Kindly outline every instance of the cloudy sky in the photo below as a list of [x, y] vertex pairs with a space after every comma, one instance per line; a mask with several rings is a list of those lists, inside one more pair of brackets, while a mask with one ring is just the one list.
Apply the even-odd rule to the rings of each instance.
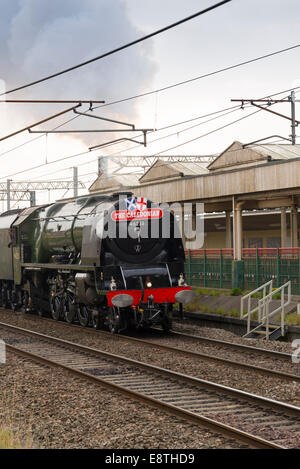
[[[300, 5], [297, 0], [234, 0], [228, 4], [131, 48], [72, 72], [7, 96], [12, 99], [104, 99], [107, 103], [147, 92], [152, 91], [300, 43], [299, 37]], [[94, 57], [196, 12], [217, 2], [210, 0], [64, 0], [0, 0], [0, 64], [2, 89], [10, 89]], [[72, 166], [78, 165], [80, 179], [86, 182], [93, 181], [97, 165], [97, 157], [101, 155], [124, 154], [216, 154], [235, 140], [247, 142], [274, 134], [288, 137], [290, 133], [290, 122], [263, 111], [205, 137], [203, 135], [251, 113], [254, 109], [244, 109], [204, 124], [201, 119], [149, 135], [146, 150], [141, 146], [134, 148], [132, 143], [123, 143], [74, 158], [62, 159], [87, 150], [89, 146], [118, 138], [120, 134], [45, 135], [25, 133], [0, 142], [0, 179], [27, 180], [72, 178]], [[168, 90], [93, 111], [98, 115], [132, 123], [138, 128], [160, 128], [229, 107], [233, 98], [258, 98], [300, 85], [300, 48]], [[47, 105], [1, 104], [0, 119], [2, 137], [68, 107], [68, 105]], [[61, 128], [68, 129], [105, 128], [100, 121], [81, 117]], [[71, 113], [43, 125], [39, 129], [53, 129], [75, 115]], [[289, 113], [291, 108], [287, 105], [277, 105], [278, 112]], [[189, 130], [182, 131], [194, 124], [201, 124]], [[195, 140], [187, 145], [180, 145], [190, 140]], [[52, 199], [63, 194], [51, 194]], [[48, 164], [59, 159], [63, 160], [54, 164]]]

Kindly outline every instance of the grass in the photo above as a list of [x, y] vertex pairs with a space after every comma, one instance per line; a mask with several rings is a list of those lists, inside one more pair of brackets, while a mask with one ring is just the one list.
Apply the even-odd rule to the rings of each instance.
[[[225, 291], [212, 289], [196, 288], [194, 291], [196, 295], [194, 301], [184, 307], [185, 311], [192, 312], [200, 311], [207, 314], [211, 313], [220, 315], [240, 318], [240, 310], [234, 309], [227, 311], [223, 308], [219, 308], [215, 310], [207, 306], [202, 304], [201, 296], [208, 296], [217, 297], [221, 295], [230, 296], [234, 296], [248, 293], [250, 292], [243, 292], [239, 289], [234, 289], [230, 291], [229, 290]], [[300, 316], [296, 313], [290, 313], [286, 315], [285, 320], [286, 324], [295, 325], [300, 325]], [[254, 298], [262, 299], [262, 292], [251, 295]], [[276, 292], [273, 296], [273, 299], [281, 299], [281, 294]], [[258, 319], [258, 313], [256, 312], [251, 315], [251, 319]], [[281, 317], [278, 317], [279, 322]]]
[[[199, 287], [193, 289], [197, 296], [198, 295], [202, 295], [216, 297], [221, 296], [219, 295], [226, 296], [236, 296], [245, 295], [251, 292], [247, 290], [243, 290], [239, 288], [234, 288], [231, 290], [212, 289], [206, 288], [199, 288]], [[258, 292], [260, 293], [255, 293], [251, 295], [251, 298], [255, 298], [260, 299], [263, 297], [263, 292]], [[281, 299], [281, 294], [282, 293], [278, 292], [273, 295], [272, 299]], [[273, 288], [273, 291], [277, 290], [277, 288]]]
[[281, 298], [281, 293], [279, 292], [277, 293], [275, 293], [272, 297], [272, 299], [276, 300], [280, 300]]
[[[185, 311], [190, 312], [200, 311], [204, 313], [208, 313], [219, 314], [225, 316], [239, 317], [240, 313], [238, 310], [234, 309], [230, 311], [226, 311], [224, 308], [219, 308], [216, 310], [208, 306], [203, 305], [201, 296], [207, 296], [218, 297], [222, 295], [230, 296], [233, 292], [211, 289], [196, 288], [198, 289], [194, 289], [195, 297], [194, 301], [184, 307]], [[240, 294], [241, 289], [235, 289], [233, 294]]]
[[234, 288], [231, 290], [215, 289], [203, 288], [199, 288], [199, 287], [194, 289], [195, 293], [201, 295], [216, 297], [221, 296], [238, 296], [246, 293], [239, 288]]
[[222, 315], [223, 316], [240, 317], [240, 311], [236, 309], [231, 309], [233, 310], [227, 311], [222, 308], [217, 308], [219, 309], [215, 310], [205, 305], [201, 305], [201, 299], [199, 298], [192, 303], [188, 305], [185, 306], [185, 311], [191, 312], [200, 311], [204, 313], [209, 313]]
[[33, 449], [33, 441], [31, 423], [23, 420], [20, 415], [16, 412], [16, 406], [15, 404], [14, 391], [9, 396], [4, 392], [0, 397], [0, 449]]
[[[262, 291], [259, 293], [255, 293], [251, 295], [251, 298], [255, 298], [262, 299], [263, 297], [263, 293]], [[280, 300], [281, 298], [281, 293], [279, 292], [275, 293], [274, 293], [272, 297], [273, 300], [278, 300], [276, 299]], [[277, 289], [278, 288], [273, 288], [272, 291], [276, 291]]]
[[5, 449], [21, 449], [21, 446], [18, 437], [9, 429], [5, 427], [1, 427], [3, 428], [0, 428], [0, 450]]
[[240, 311], [236, 309], [233, 309], [229, 311], [227, 311], [222, 308], [218, 308], [215, 312], [217, 314], [219, 314], [223, 316], [238, 317], [239, 319], [240, 315]]
[[300, 325], [300, 315], [295, 312], [294, 313], [290, 313], [286, 315], [285, 319], [285, 323], [287, 324], [294, 325]]
[[251, 295], [251, 298], [255, 298], [260, 299], [263, 297], [263, 293], [261, 292], [259, 293], [255, 293]]
[[219, 290], [209, 289], [198, 288], [195, 290], [196, 294], [197, 294], [209, 296], [213, 296], [214, 297], [219, 296], [225, 294], [224, 292]]
[[[199, 311], [199, 309], [203, 309], [201, 305], [200, 304], [200, 300], [199, 298], [195, 298], [195, 300], [187, 305], [184, 306], [184, 310], [190, 312]], [[208, 312], [207, 310], [206, 312]]]

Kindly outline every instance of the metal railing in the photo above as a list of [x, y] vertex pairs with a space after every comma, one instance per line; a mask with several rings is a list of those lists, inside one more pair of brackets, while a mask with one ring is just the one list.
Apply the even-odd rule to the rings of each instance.
[[[285, 331], [285, 308], [291, 303], [291, 280], [274, 290], [272, 290], [273, 281], [271, 280], [241, 298], [240, 319], [247, 318], [247, 335], [251, 329], [251, 320], [256, 311], [258, 315], [257, 319], [261, 326], [265, 326], [266, 332], [266, 338], [268, 341], [270, 334], [270, 319], [280, 313], [280, 320], [281, 334], [284, 335]], [[281, 302], [280, 306], [270, 312], [270, 304], [273, 298], [276, 294], [280, 294], [280, 298]], [[262, 293], [262, 297], [254, 307], [251, 306], [252, 295]], [[244, 313], [244, 303], [247, 299], [247, 311]], [[288, 298], [285, 300], [286, 293]]]
[[[258, 317], [260, 313], [259, 308], [259, 302], [252, 310], [251, 307], [251, 301], [253, 297], [253, 295], [262, 292], [262, 299], [266, 298], [267, 292], [267, 288], [268, 290], [268, 295], [272, 292], [273, 280], [270, 280], [256, 289], [241, 298], [240, 315], [240, 319], [242, 319], [247, 318], [248, 320], [249, 326], [250, 328], [251, 316], [256, 312], [258, 312]], [[244, 312], [244, 303], [246, 299], [247, 301], [247, 312]]]
[[[288, 281], [280, 287], [270, 293], [259, 300], [258, 304], [259, 318], [259, 322], [263, 325], [265, 325], [266, 331], [266, 339], [269, 340], [270, 328], [270, 319], [276, 315], [280, 313], [280, 324], [282, 337], [285, 332], [285, 307], [289, 305], [291, 301], [291, 281]], [[280, 293], [281, 297], [281, 303], [279, 307], [272, 311], [270, 311], [270, 303], [274, 295]], [[287, 290], [287, 300], [285, 303], [285, 290]]]

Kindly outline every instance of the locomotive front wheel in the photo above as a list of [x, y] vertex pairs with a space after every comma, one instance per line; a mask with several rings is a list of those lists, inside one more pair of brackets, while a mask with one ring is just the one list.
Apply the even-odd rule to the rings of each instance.
[[79, 307], [78, 312], [78, 319], [81, 326], [86, 327], [89, 325], [90, 320], [90, 316], [88, 307], [84, 305], [83, 305]]
[[103, 325], [103, 321], [101, 321], [99, 312], [97, 311], [92, 311], [92, 315], [91, 313], [92, 319], [92, 326], [95, 330], [99, 330]]
[[50, 306], [52, 318], [57, 321], [60, 320], [61, 316], [62, 308], [62, 302], [59, 297], [56, 296], [56, 297], [50, 299]]
[[169, 306], [165, 305], [161, 314], [162, 315], [161, 324], [162, 328], [164, 332], [168, 332], [171, 330], [172, 326], [172, 318], [169, 312], [168, 307]]
[[111, 307], [109, 310], [108, 318], [108, 327], [110, 332], [113, 333], [119, 333], [121, 329], [121, 318], [119, 308], [115, 307]]

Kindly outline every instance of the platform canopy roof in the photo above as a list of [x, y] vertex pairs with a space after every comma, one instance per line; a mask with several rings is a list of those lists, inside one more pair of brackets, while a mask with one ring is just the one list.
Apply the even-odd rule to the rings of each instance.
[[265, 144], [245, 145], [237, 141], [235, 141], [227, 148], [211, 163], [207, 167], [209, 171], [226, 170], [230, 170], [235, 168], [262, 164], [269, 161], [276, 160], [292, 159], [295, 158], [300, 157], [300, 145], [282, 144]]
[[261, 144], [257, 146], [251, 146], [255, 151], [263, 155], [270, 156], [273, 160], [288, 159], [294, 158], [296, 157], [300, 157], [300, 145], [282, 144]]
[[129, 176], [119, 175], [107, 181], [103, 175], [99, 177], [91, 187], [89, 192], [110, 194], [119, 190], [130, 190], [138, 197], [144, 197], [157, 203], [164, 202], [199, 202], [204, 203], [206, 213], [229, 211], [234, 209], [235, 204], [241, 204], [243, 211], [250, 210], [273, 209], [285, 207], [300, 206], [300, 145], [284, 145], [268, 144], [251, 146], [235, 141], [219, 156], [206, 167], [205, 163], [187, 163], [156, 161], [150, 169], [138, 180], [131, 180]]
[[160, 159], [158, 159], [145, 173], [140, 179], [140, 183], [144, 183], [152, 181], [189, 176], [199, 175], [208, 173], [208, 168], [207, 170], [208, 162], [166, 162]]
[[115, 174], [111, 175], [103, 173], [102, 172], [89, 188], [89, 192], [91, 193], [103, 191], [112, 191], [139, 185], [138, 177], [134, 174]]

